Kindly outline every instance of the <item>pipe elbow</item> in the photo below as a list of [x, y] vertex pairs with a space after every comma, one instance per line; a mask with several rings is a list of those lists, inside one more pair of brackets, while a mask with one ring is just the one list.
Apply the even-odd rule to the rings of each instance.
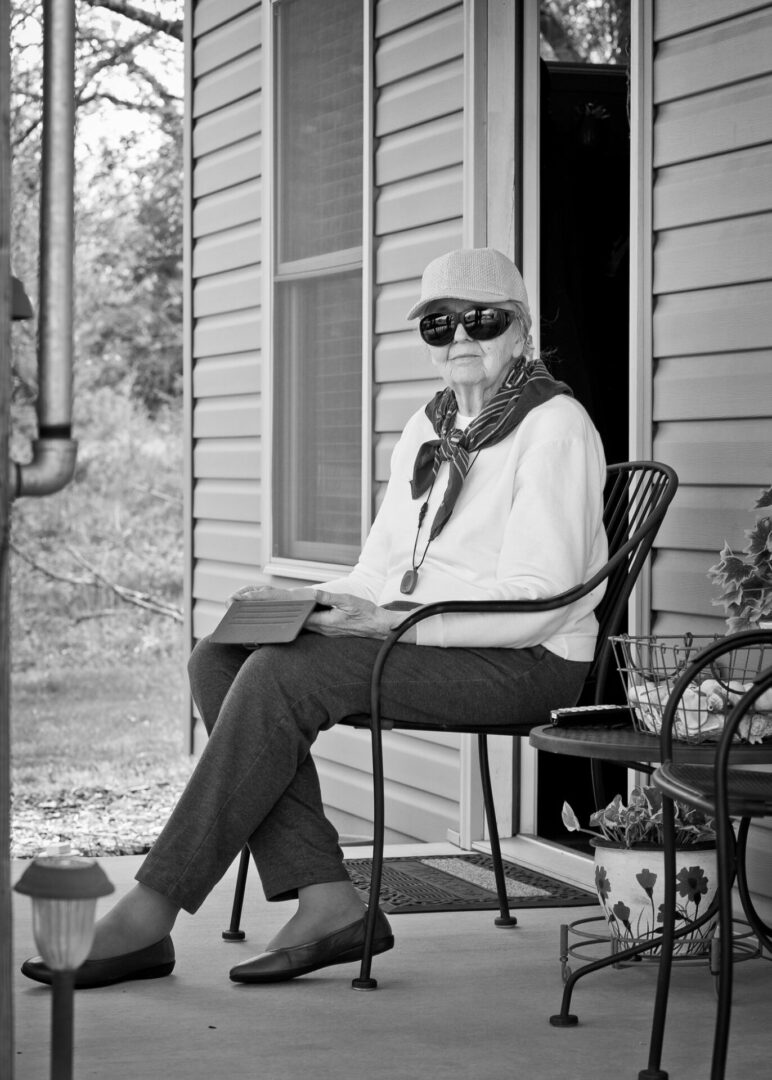
[[38, 497], [49, 495], [59, 491], [69, 483], [74, 474], [77, 452], [77, 441], [67, 438], [40, 438], [33, 442], [33, 458], [28, 464], [12, 463], [12, 472], [10, 489], [12, 498], [27, 496]]

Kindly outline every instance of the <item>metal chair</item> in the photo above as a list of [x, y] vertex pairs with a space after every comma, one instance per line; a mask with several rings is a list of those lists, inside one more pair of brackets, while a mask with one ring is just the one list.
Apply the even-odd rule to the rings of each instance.
[[[617, 632], [626, 614], [627, 602], [679, 483], [671, 467], [648, 460], [608, 465], [604, 502], [604, 523], [609, 545], [609, 560], [591, 579], [549, 599], [513, 601], [440, 601], [412, 610], [382, 644], [372, 673], [370, 714], [347, 717], [341, 723], [371, 730], [372, 744], [374, 810], [372, 871], [364, 953], [359, 976], [351, 982], [355, 989], [376, 989], [377, 983], [370, 975], [375, 919], [382, 875], [385, 820], [382, 730], [442, 730], [445, 726], [439, 717], [436, 724], [395, 722], [381, 716], [380, 691], [384, 667], [393, 648], [407, 629], [432, 615], [458, 612], [527, 613], [555, 610], [575, 602], [605, 583], [607, 588], [595, 612], [600, 626], [595, 653], [579, 702], [584, 707], [603, 703], [607, 679], [612, 670], [609, 636]], [[517, 921], [510, 915], [491, 784], [486, 734], [527, 736], [534, 724], [519, 725], [515, 716], [511, 726], [453, 725], [452, 731], [477, 734], [483, 795], [500, 912], [495, 925], [512, 927]], [[241, 857], [230, 928], [222, 934], [228, 940], [241, 940], [240, 920], [250, 852], [245, 847]], [[600, 770], [593, 767], [593, 783], [599, 783]], [[550, 721], [548, 713], [537, 723]]]
[[[732, 1000], [733, 964], [732, 886], [736, 879], [745, 918], [763, 947], [772, 951], [772, 927], [762, 919], [753, 903], [747, 879], [745, 856], [749, 829], [752, 818], [772, 817], [772, 774], [767, 771], [731, 767], [732, 749], [741, 720], [752, 713], [755, 702], [772, 687], [772, 630], [750, 630], [720, 638], [699, 653], [677, 679], [664, 712], [661, 737], [661, 765], [654, 771], [652, 782], [662, 790], [665, 861], [665, 887], [663, 931], [648, 1067], [639, 1072], [639, 1080], [667, 1080], [669, 1074], [660, 1068], [675, 937], [676, 871], [674, 813], [673, 800], [690, 804], [715, 817], [717, 838], [718, 894], [720, 957], [718, 976], [718, 1002], [710, 1079], [724, 1080]], [[696, 765], [673, 761], [673, 724], [678, 705], [695, 676], [729, 655], [750, 648], [759, 648], [758, 671], [750, 688], [735, 704], [728, 715], [711, 765]], [[715, 913], [715, 902], [699, 920], [706, 921]], [[765, 761], [769, 762], [769, 746], [758, 744]], [[731, 819], [741, 819], [736, 838]]]

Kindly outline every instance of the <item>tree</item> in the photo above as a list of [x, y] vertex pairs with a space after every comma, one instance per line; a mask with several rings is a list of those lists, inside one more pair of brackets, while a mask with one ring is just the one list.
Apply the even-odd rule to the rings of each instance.
[[[180, 92], [182, 48], [181, 0], [156, 0], [154, 8], [110, 0], [84, 0], [76, 5], [77, 19], [75, 91], [77, 115], [76, 137], [75, 372], [79, 384], [94, 387], [130, 380], [134, 393], [152, 414], [164, 400], [181, 394], [182, 248], [182, 101]], [[14, 235], [14, 269], [35, 302], [42, 68], [42, 12], [39, 0], [15, 0], [12, 8]], [[21, 398], [34, 396], [34, 345], [32, 328], [18, 330], [15, 354]]]
[[92, 7], [103, 7], [130, 19], [146, 25], [159, 32], [164, 33], [180, 41], [183, 39], [183, 22], [181, 18], [172, 19], [166, 18], [156, 12], [152, 12], [122, 0], [83, 0]]
[[585, 0], [540, 0], [540, 27], [543, 45], [547, 53], [551, 52], [556, 60], [566, 61], [600, 63], [625, 63], [629, 52], [630, 30], [630, 0], [605, 0], [601, 3], [590, 3]]

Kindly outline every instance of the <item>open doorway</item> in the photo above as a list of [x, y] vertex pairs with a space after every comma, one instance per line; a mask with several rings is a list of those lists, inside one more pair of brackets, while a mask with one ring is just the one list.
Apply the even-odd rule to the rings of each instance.
[[[540, 183], [540, 317], [541, 351], [556, 377], [566, 382], [589, 413], [601, 434], [608, 463], [628, 459], [629, 181], [630, 170], [627, 66], [541, 60], [540, 90], [541, 142]], [[537, 834], [566, 846], [586, 846], [580, 834], [568, 834], [559, 815], [564, 800], [569, 801], [585, 824], [594, 808], [589, 762], [548, 754], [538, 754]], [[626, 771], [618, 766], [609, 766], [604, 777], [607, 792], [626, 791]], [[612, 684], [607, 701], [613, 700], [616, 686]]]

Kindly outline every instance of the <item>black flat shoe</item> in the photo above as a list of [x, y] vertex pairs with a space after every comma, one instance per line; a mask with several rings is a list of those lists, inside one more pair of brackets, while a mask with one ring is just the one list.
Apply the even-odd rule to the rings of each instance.
[[[75, 989], [102, 987], [124, 981], [164, 977], [171, 973], [175, 965], [175, 954], [171, 937], [167, 936], [157, 943], [133, 952], [103, 959], [85, 961], [75, 972]], [[29, 978], [51, 986], [52, 980], [51, 971], [41, 957], [33, 957], [24, 962], [21, 968], [22, 973]]]
[[[365, 917], [313, 942], [290, 948], [267, 951], [234, 967], [230, 972], [230, 979], [235, 982], [262, 983], [285, 981], [328, 966], [361, 960], [364, 948]], [[385, 916], [378, 910], [373, 945], [373, 955], [390, 950], [394, 944], [393, 932]]]

